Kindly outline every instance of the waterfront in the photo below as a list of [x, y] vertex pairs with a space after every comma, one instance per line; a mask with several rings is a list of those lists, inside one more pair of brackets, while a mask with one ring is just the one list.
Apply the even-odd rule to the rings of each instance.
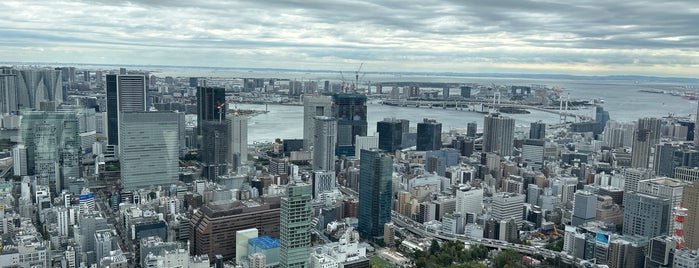
[[[565, 94], [570, 93], [571, 99], [605, 99], [603, 106], [609, 112], [612, 120], [627, 122], [631, 122], [643, 117], [662, 117], [671, 114], [675, 116], [693, 116], [696, 112], [698, 102], [666, 94], [657, 94], [638, 92], [644, 85], [629, 83], [598, 83], [594, 81], [582, 81], [562, 80], [560, 81], [546, 81], [549, 86], [561, 86], [566, 88]], [[477, 122], [479, 127], [482, 128], [484, 114], [455, 109], [402, 107], [382, 105], [375, 103], [368, 103], [368, 130], [369, 134], [376, 131], [376, 122], [388, 117], [392, 117], [410, 120], [411, 127], [415, 127], [418, 122], [425, 118], [432, 118], [442, 123], [444, 132], [454, 129], [465, 129], [467, 122]], [[276, 138], [303, 138], [303, 107], [299, 106], [275, 105], [267, 105], [268, 113], [255, 116], [249, 120], [249, 142], [267, 142], [272, 141]], [[510, 114], [506, 115], [515, 118], [517, 127], [528, 127], [529, 123], [541, 120], [543, 123], [554, 124], [559, 123], [559, 116], [551, 113], [532, 110], [530, 114]], [[240, 104], [240, 108], [264, 110], [266, 105]], [[572, 111], [576, 113], [594, 117], [593, 108]]]

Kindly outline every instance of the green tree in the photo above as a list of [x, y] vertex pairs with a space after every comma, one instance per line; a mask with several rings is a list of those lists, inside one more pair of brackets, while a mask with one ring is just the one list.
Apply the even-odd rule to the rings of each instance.
[[520, 266], [520, 262], [522, 255], [516, 251], [507, 249], [501, 252], [496, 256], [493, 260], [495, 267], [518, 267]]
[[435, 239], [433, 239], [429, 248], [429, 254], [432, 255], [436, 255], [440, 250], [440, 246], [437, 240]]

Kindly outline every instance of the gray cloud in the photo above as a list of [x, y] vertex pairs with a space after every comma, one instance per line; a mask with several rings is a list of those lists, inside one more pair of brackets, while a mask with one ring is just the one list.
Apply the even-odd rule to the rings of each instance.
[[232, 1], [140, 0], [124, 2], [102, 0], [98, 1], [7, 1], [0, 3], [0, 51], [7, 61], [85, 62], [94, 63], [191, 65], [208, 66], [352, 69], [358, 62], [366, 62], [366, 70], [387, 71], [445, 71], [468, 72], [481, 70], [535, 72], [568, 72], [578, 70], [592, 74], [616, 73], [697, 76], [692, 70], [699, 64], [699, 10], [693, 1], [621, 1], [581, 0], [574, 3], [518, 0], [372, 1], [331, 0]]

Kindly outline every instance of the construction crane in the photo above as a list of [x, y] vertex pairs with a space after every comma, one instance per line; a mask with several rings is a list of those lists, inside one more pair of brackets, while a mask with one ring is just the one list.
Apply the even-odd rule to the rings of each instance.
[[355, 70], [355, 90], [359, 89], [359, 74], [362, 68], [364, 63], [362, 62], [357, 70], [356, 72]]

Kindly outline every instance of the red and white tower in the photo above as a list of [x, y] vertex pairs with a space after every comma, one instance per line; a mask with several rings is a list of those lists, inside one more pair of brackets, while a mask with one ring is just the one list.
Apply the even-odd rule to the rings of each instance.
[[674, 208], [674, 223], [673, 238], [676, 242], [676, 249], [684, 248], [684, 243], [685, 243], [683, 235], [683, 226], [685, 222], [687, 217], [687, 213], [688, 209], [683, 207], [681, 202], [680, 205]]

